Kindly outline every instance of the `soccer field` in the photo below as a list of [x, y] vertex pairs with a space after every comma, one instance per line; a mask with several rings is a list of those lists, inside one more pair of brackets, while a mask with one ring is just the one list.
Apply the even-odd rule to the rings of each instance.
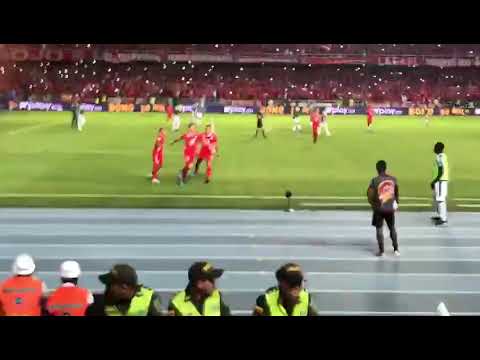
[[[151, 170], [151, 151], [157, 128], [167, 126], [169, 143], [178, 135], [171, 132], [164, 113], [88, 113], [86, 127], [82, 133], [70, 129], [71, 112], [5, 112], [0, 114], [0, 206], [113, 207], [156, 207], [285, 208], [284, 192], [288, 189], [294, 193], [294, 207], [308, 209], [345, 208], [354, 209], [369, 208], [364, 195], [369, 181], [375, 174], [375, 162], [381, 158], [387, 161], [390, 172], [399, 179], [401, 208], [411, 210], [429, 210], [434, 159], [433, 146], [436, 141], [444, 141], [451, 169], [449, 196], [450, 208], [464, 211], [480, 209], [480, 196], [477, 183], [480, 176], [480, 165], [477, 159], [480, 148], [480, 117], [434, 117], [430, 119], [430, 126], [426, 127], [422, 117], [376, 117], [373, 133], [366, 132], [365, 116], [331, 116], [328, 123], [333, 137], [320, 137], [317, 145], [312, 143], [308, 116], [302, 117], [303, 134], [297, 135], [292, 132], [292, 119], [288, 116], [267, 116], [265, 120], [268, 138], [253, 138], [256, 125], [255, 115], [205, 115], [204, 124], [213, 120], [219, 139], [219, 157], [215, 159], [212, 183], [203, 184], [203, 175], [194, 178], [181, 188], [175, 184], [175, 176], [183, 165], [183, 145], [166, 146], [165, 164], [160, 173], [160, 184], [152, 185], [147, 176]], [[190, 113], [182, 115], [182, 132], [190, 119]]]

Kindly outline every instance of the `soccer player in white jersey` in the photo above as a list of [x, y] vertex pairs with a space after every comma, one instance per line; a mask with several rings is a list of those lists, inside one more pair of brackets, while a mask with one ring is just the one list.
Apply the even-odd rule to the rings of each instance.
[[326, 136], [331, 136], [331, 134], [329, 131], [327, 119], [327, 112], [325, 108], [321, 108], [320, 125], [319, 131], [319, 135], [320, 137], [322, 133], [322, 129], [325, 130]]
[[440, 142], [437, 142], [434, 147], [434, 152], [436, 155], [434, 166], [434, 178], [431, 183], [431, 187], [433, 192], [433, 203], [434, 211], [437, 215], [432, 218], [436, 225], [443, 225], [447, 223], [447, 199], [448, 191], [449, 171], [448, 160], [447, 156], [444, 152], [444, 144]]
[[181, 105], [177, 105], [174, 110], [174, 114], [172, 124], [172, 131], [176, 132], [177, 131], [180, 129], [181, 121], [180, 117], [180, 113], [182, 110], [182, 109]]

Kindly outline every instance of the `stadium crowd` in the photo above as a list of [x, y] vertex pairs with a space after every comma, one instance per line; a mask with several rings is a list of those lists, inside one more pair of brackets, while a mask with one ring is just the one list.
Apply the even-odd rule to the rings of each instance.
[[407, 103], [417, 103], [426, 97], [432, 101], [436, 99], [441, 103], [465, 104], [480, 99], [480, 71], [477, 67], [453, 68], [363, 65], [320, 65], [224, 64], [212, 64], [187, 62], [114, 64], [96, 60], [71, 63], [43, 62], [27, 62], [0, 66], [0, 92], [10, 100], [18, 101], [27, 100], [60, 101], [76, 97], [86, 102], [93, 102], [100, 98], [117, 97], [139, 99], [173, 97], [188, 99], [205, 97], [209, 100], [263, 100], [318, 99], [332, 101], [358, 102], [364, 100], [394, 106], [401, 106]]
[[[79, 263], [75, 261], [66, 261], [61, 264], [59, 274], [59, 287], [50, 292], [43, 281], [35, 276], [36, 266], [33, 258], [26, 253], [17, 256], [13, 263], [11, 276], [0, 283], [0, 316], [163, 316], [232, 316], [230, 308], [224, 301], [222, 294], [216, 287], [216, 280], [223, 276], [224, 269], [214, 268], [209, 262], [196, 262], [188, 269], [188, 282], [185, 289], [173, 295], [166, 310], [163, 308], [160, 295], [154, 290], [140, 283], [135, 269], [127, 264], [117, 264], [107, 273], [99, 275], [98, 279], [105, 287], [104, 293], [94, 294], [78, 285], [82, 273]], [[288, 263], [279, 268], [275, 274], [277, 285], [267, 289], [265, 293], [257, 298], [252, 314], [256, 316], [316, 316], [317, 314], [310, 295], [304, 287], [304, 273], [298, 264]]]

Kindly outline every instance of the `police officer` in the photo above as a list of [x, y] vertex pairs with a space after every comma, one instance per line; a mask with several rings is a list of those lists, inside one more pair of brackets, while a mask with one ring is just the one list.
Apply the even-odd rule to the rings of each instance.
[[117, 264], [107, 273], [99, 276], [99, 280], [106, 286], [104, 294], [98, 295], [94, 295], [94, 303], [87, 308], [86, 316], [162, 316], [160, 296], [151, 289], [139, 284], [137, 274], [134, 268], [126, 264]]
[[278, 282], [278, 287], [273, 287], [267, 290], [265, 294], [258, 297], [256, 303], [253, 315], [258, 316], [316, 316], [317, 313], [313, 306], [310, 294], [303, 288], [304, 276], [302, 271], [298, 264], [288, 263], [276, 271], [276, 278]]
[[5, 280], [0, 286], [0, 303], [1, 313], [6, 316], [42, 316], [42, 297], [47, 291], [45, 283], [33, 275], [35, 268], [35, 264], [33, 258], [29, 255], [24, 254], [17, 256], [12, 267], [13, 276]]
[[46, 306], [46, 310], [49, 315], [56, 316], [84, 316], [88, 306], [93, 303], [93, 296], [89, 290], [78, 286], [78, 280], [81, 274], [80, 265], [74, 261], [64, 261], [60, 267], [60, 273], [62, 285], [53, 292], [48, 298]]
[[185, 290], [178, 293], [171, 299], [168, 310], [168, 314], [172, 316], [231, 316], [230, 308], [223, 302], [221, 294], [215, 285], [215, 280], [221, 277], [224, 271], [223, 269], [217, 269], [207, 262], [197, 262], [192, 265], [188, 272], [188, 276], [189, 282]]

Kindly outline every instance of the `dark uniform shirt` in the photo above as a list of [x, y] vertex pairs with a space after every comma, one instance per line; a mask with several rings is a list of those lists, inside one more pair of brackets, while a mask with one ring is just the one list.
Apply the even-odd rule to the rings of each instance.
[[[256, 305], [254, 311], [254, 315], [259, 316], [270, 316], [269, 309], [266, 299], [266, 295], [264, 294], [259, 296], [256, 301]], [[309, 299], [308, 312], [307, 316], [318, 316], [318, 314], [312, 303], [311, 295], [309, 292]], [[294, 306], [291, 304], [286, 304], [282, 303], [288, 315], [291, 316]], [[276, 287], [270, 287], [266, 292], [276, 289]]]
[[[186, 299], [190, 300], [194, 305], [199, 313], [203, 315], [204, 313], [204, 303], [205, 299], [199, 303], [195, 303], [195, 302], [192, 296], [191, 298], [192, 293], [191, 289], [188, 285], [185, 290], [186, 294]], [[231, 312], [229, 307], [224, 303], [222, 294], [220, 292], [220, 316], [231, 316]], [[170, 302], [168, 307], [168, 311], [169, 315], [182, 316], [180, 312], [170, 300]]]
[[374, 203], [372, 204], [374, 211], [385, 212], [390, 213], [395, 211], [394, 204], [395, 200], [398, 204], [399, 199], [398, 184], [396, 178], [387, 174], [382, 174], [372, 179], [370, 183], [369, 188], [373, 190], [374, 194], [373, 199]]
[[261, 112], [257, 112], [257, 128], [263, 128], [263, 120], [264, 116]]
[[[105, 294], [94, 294], [94, 302], [87, 308], [86, 312], [86, 316], [106, 316], [105, 307], [108, 306], [115, 305], [119, 311], [126, 315], [130, 306], [131, 300], [123, 301], [117, 303], [113, 303], [106, 298]], [[148, 311], [147, 316], [162, 316], [161, 303], [161, 299], [158, 293], [154, 292], [149, 307]]]

